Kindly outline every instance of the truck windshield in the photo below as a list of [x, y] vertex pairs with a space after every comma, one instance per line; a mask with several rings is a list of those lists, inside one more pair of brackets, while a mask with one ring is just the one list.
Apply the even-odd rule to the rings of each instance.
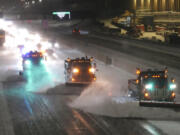
[[76, 62], [78, 63], [73, 63], [73, 67], [86, 68], [87, 68], [91, 67], [91, 63], [87, 62], [81, 62], [83, 63], [79, 62]]
[[158, 78], [154, 78], [150, 77], [151, 78], [144, 79], [143, 83], [146, 84], [151, 83], [157, 88], [162, 88], [167, 86], [167, 82], [168, 82], [167, 78], [162, 77]]

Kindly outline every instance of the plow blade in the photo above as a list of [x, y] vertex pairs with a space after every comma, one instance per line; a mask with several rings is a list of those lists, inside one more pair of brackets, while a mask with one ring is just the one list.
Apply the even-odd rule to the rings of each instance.
[[156, 101], [158, 102], [154, 101], [139, 101], [139, 105], [143, 107], [153, 107], [168, 108], [179, 108], [180, 110], [180, 103], [174, 102], [170, 102], [164, 101], [166, 102], [162, 102]]

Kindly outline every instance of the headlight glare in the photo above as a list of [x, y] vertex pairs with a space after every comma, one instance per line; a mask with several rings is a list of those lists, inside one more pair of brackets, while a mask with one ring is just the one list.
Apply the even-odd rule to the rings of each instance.
[[95, 73], [95, 68], [90, 68], [89, 71], [91, 73]]
[[176, 89], [176, 84], [170, 84], [170, 89], [173, 90], [171, 89]]
[[41, 64], [45, 64], [45, 61], [43, 60], [40, 61]]
[[78, 68], [74, 68], [73, 71], [73, 73], [79, 73], [79, 69]]
[[31, 63], [31, 61], [30, 60], [26, 60], [25, 63], [26, 65], [30, 65]]
[[152, 84], [146, 84], [145, 87], [147, 90], [152, 90], [153, 86]]

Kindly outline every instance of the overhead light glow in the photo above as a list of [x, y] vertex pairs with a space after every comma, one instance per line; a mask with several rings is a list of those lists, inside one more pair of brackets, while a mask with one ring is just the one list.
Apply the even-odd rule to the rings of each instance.
[[64, 17], [66, 16], [64, 15], [68, 15], [70, 20], [71, 16], [71, 13], [68, 11], [64, 11], [66, 12], [54, 12], [51, 14], [56, 15], [61, 19]]

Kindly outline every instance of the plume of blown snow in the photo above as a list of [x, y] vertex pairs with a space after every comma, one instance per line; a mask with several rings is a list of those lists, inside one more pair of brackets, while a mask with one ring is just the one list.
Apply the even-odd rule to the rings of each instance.
[[114, 85], [111, 81], [105, 80], [100, 80], [95, 83], [94, 83], [88, 87], [82, 92], [80, 96], [75, 99], [70, 105], [70, 106], [75, 108], [84, 110], [89, 112], [96, 113], [103, 112], [105, 106], [109, 106], [111, 104], [110, 100], [111, 102], [112, 97], [117, 96], [122, 96], [125, 94], [124, 87], [125, 83], [117, 84], [119, 85]]

